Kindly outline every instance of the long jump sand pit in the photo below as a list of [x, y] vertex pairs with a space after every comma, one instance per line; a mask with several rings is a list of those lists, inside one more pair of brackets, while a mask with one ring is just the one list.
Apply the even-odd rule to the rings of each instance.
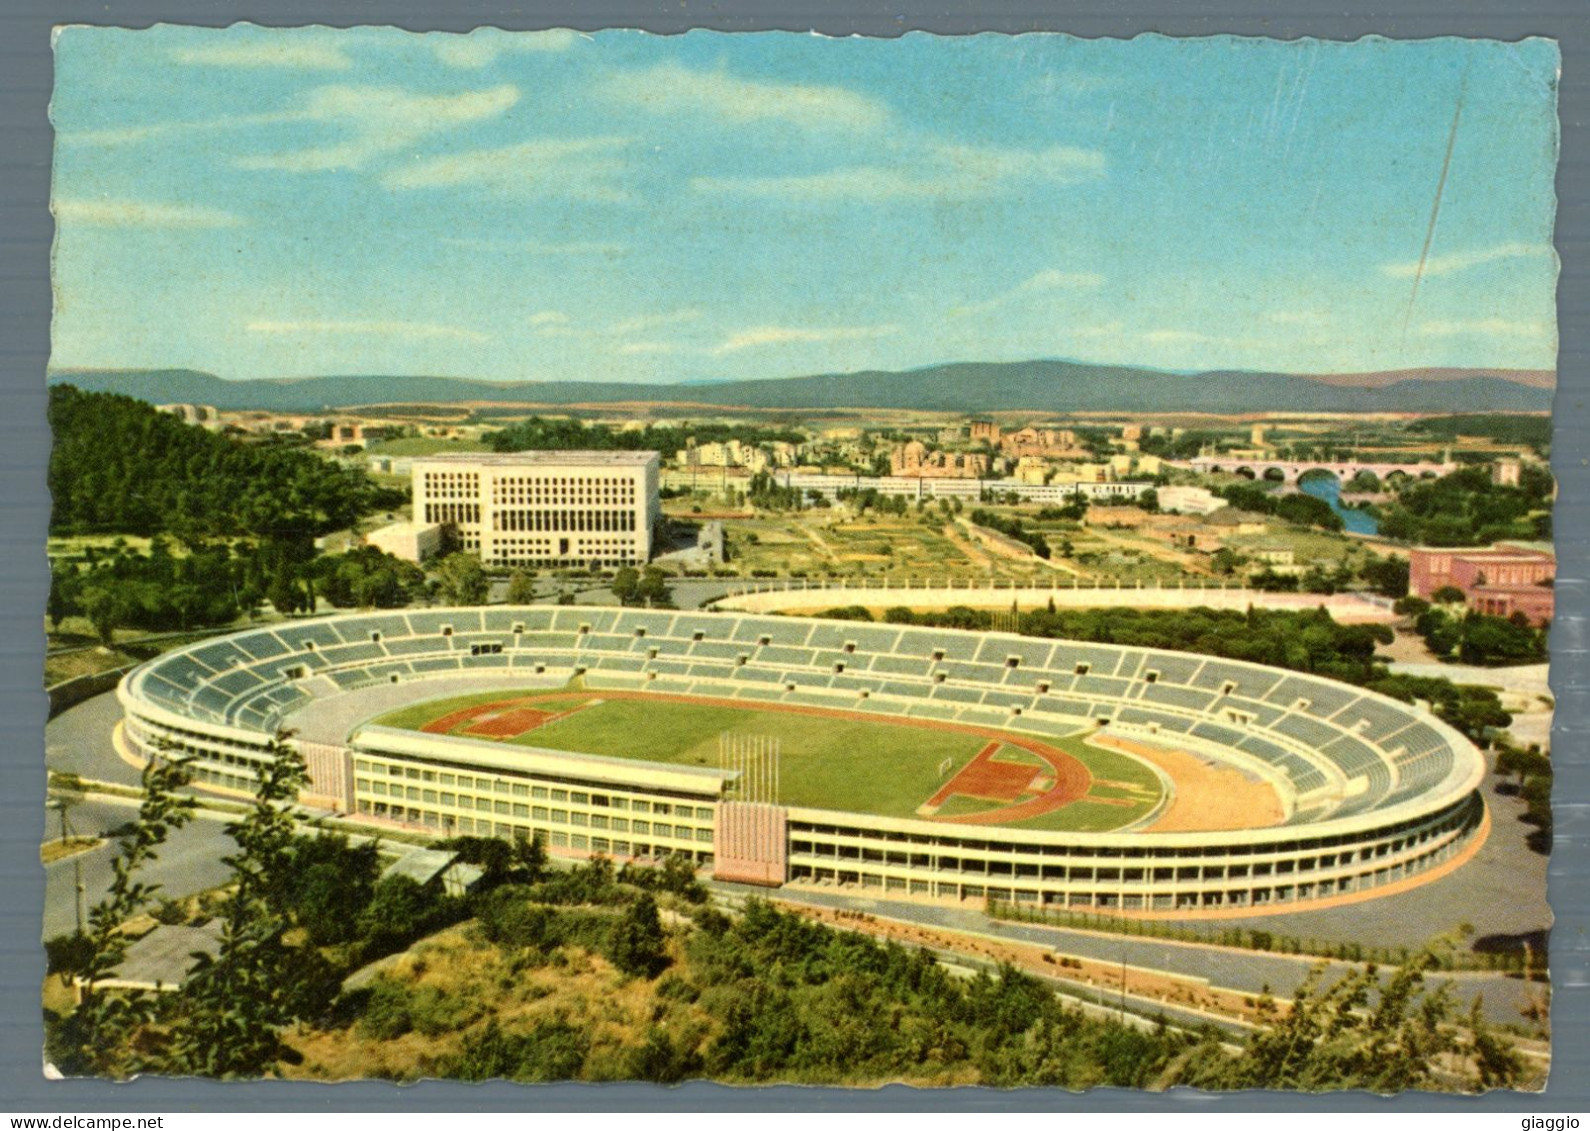
[[1217, 764], [1207, 757], [1112, 735], [1094, 735], [1089, 743], [1131, 754], [1160, 768], [1175, 785], [1175, 791], [1160, 814], [1140, 832], [1186, 832], [1219, 831], [1276, 826], [1284, 821], [1285, 811], [1273, 787], [1232, 767]]

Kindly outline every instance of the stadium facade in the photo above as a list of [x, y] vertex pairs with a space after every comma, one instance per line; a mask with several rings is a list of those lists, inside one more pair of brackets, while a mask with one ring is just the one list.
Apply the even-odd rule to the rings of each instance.
[[651, 557], [660, 517], [658, 453], [652, 452], [607, 451], [539, 451], [495, 454], [445, 454], [414, 460], [412, 468], [414, 522], [455, 527], [464, 550], [478, 554], [486, 567], [584, 565], [603, 567], [643, 564]]
[[[117, 691], [125, 713], [122, 741], [134, 756], [172, 747], [192, 757], [200, 785], [247, 791], [281, 728], [296, 728], [313, 778], [304, 799], [364, 820], [446, 834], [543, 837], [554, 853], [643, 859], [681, 852], [720, 876], [943, 900], [994, 900], [1110, 912], [1250, 914], [1393, 890], [1463, 856], [1485, 829], [1482, 756], [1467, 740], [1424, 710], [1336, 682], [1246, 663], [1160, 650], [928, 628], [748, 615], [557, 607], [488, 607], [352, 614], [254, 629], [169, 652], [130, 672]], [[1282, 805], [1281, 823], [1216, 832], [1063, 832], [797, 807], [745, 800], [734, 770], [578, 754], [368, 724], [384, 710], [470, 689], [515, 692], [564, 687], [575, 677], [589, 689], [731, 700], [750, 708], [819, 707], [888, 719], [929, 720], [1054, 738], [1089, 731], [1171, 746], [1270, 783]], [[644, 759], [645, 733], [637, 733], [636, 759]], [[335, 715], [337, 729], [309, 725]]]

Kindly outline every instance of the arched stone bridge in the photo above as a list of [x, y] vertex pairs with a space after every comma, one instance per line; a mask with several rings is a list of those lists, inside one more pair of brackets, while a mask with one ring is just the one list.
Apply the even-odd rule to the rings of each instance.
[[1360, 473], [1367, 471], [1383, 481], [1394, 475], [1416, 478], [1447, 475], [1458, 469], [1458, 464], [1451, 462], [1378, 463], [1359, 461], [1328, 462], [1256, 459], [1217, 455], [1178, 461], [1164, 461], [1169, 465], [1204, 473], [1217, 472], [1250, 473], [1257, 479], [1264, 479], [1271, 470], [1280, 470], [1284, 482], [1294, 483], [1305, 474], [1315, 471], [1332, 473], [1344, 486]]

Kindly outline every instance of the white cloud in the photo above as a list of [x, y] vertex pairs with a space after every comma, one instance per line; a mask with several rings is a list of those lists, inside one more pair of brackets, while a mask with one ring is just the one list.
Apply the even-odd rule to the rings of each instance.
[[243, 218], [224, 210], [184, 204], [126, 199], [91, 199], [55, 199], [50, 206], [59, 224], [144, 229], [203, 229], [237, 227], [244, 223]]
[[1203, 333], [1178, 329], [1160, 329], [1146, 332], [1140, 335], [1142, 341], [1152, 344], [1201, 344], [1215, 342], [1219, 340]]
[[566, 139], [544, 139], [496, 148], [474, 150], [421, 159], [389, 171], [381, 182], [391, 189], [418, 189], [478, 185], [504, 190], [612, 201], [628, 200], [628, 192], [614, 182], [628, 167], [617, 151], [629, 144], [629, 139], [614, 136]]
[[395, 320], [355, 321], [327, 320], [289, 321], [257, 320], [249, 322], [245, 328], [249, 333], [292, 336], [321, 335], [414, 339], [449, 339], [472, 342], [489, 341], [488, 335], [454, 325]]
[[889, 106], [860, 93], [838, 86], [764, 81], [738, 77], [721, 70], [694, 70], [671, 62], [622, 73], [610, 81], [604, 92], [615, 100], [660, 114], [703, 113], [737, 125], [768, 121], [793, 125], [804, 129], [867, 132], [883, 129], [893, 120]]
[[1263, 317], [1268, 322], [1279, 325], [1312, 328], [1322, 327], [1330, 322], [1330, 316], [1326, 312], [1314, 310], [1279, 310], [1265, 313]]
[[988, 299], [954, 308], [949, 312], [955, 317], [989, 312], [1012, 302], [1032, 296], [1063, 291], [1090, 290], [1102, 285], [1105, 276], [1094, 272], [1069, 272], [1056, 269], [1046, 269], [1031, 276], [1016, 286]]
[[519, 100], [518, 88], [505, 84], [489, 88], [442, 95], [414, 94], [400, 88], [347, 85], [323, 86], [310, 92], [303, 108], [293, 113], [291, 119], [326, 123], [344, 129], [352, 136], [336, 144], [286, 152], [242, 157], [235, 162], [241, 168], [297, 172], [317, 172], [362, 168], [372, 160], [416, 144], [432, 134], [501, 115]]
[[[1510, 242], [1484, 249], [1430, 256], [1424, 264], [1423, 275], [1429, 277], [1463, 270], [1506, 259], [1544, 257], [1553, 254], [1550, 246], [1520, 242]], [[1411, 278], [1420, 272], [1418, 261], [1384, 264], [1381, 269], [1385, 275], [1395, 278]]]
[[1518, 337], [1555, 338], [1556, 328], [1548, 322], [1509, 320], [1495, 317], [1469, 320], [1438, 320], [1426, 321], [1415, 328], [1419, 336], [1432, 337], [1480, 336], [1487, 337]]
[[710, 352], [720, 355], [758, 347], [877, 339], [898, 333], [899, 327], [891, 324], [874, 326], [811, 328], [779, 326], [773, 325], [750, 328], [731, 335]]
[[668, 312], [637, 316], [617, 322], [611, 326], [610, 332], [621, 336], [638, 333], [667, 326], [683, 324], [698, 321], [704, 313], [700, 308], [686, 308]]
[[274, 31], [250, 42], [230, 43], [215, 43], [173, 50], [170, 57], [179, 64], [233, 68], [280, 68], [310, 70], [348, 70], [353, 62], [337, 45], [324, 41], [303, 39], [281, 31]]
[[493, 28], [481, 28], [467, 34], [433, 33], [427, 38], [439, 61], [448, 66], [464, 69], [481, 69], [493, 63], [502, 55], [515, 52], [552, 53], [566, 50], [579, 40], [580, 34], [569, 29], [551, 29], [546, 31], [505, 33]]
[[676, 343], [657, 341], [635, 341], [625, 343], [619, 346], [617, 352], [623, 355], [656, 356], [676, 354], [681, 351], [682, 347]]
[[568, 324], [571, 320], [566, 313], [554, 310], [543, 310], [532, 314], [528, 320], [530, 325], [537, 327]]
[[991, 196], [1034, 183], [1069, 184], [1103, 176], [1107, 167], [1104, 156], [1096, 151], [1060, 146], [1032, 150], [992, 147], [932, 144], [902, 147], [893, 163], [842, 167], [819, 173], [763, 177], [697, 177], [690, 183], [699, 191], [794, 201], [847, 200], [872, 204], [903, 199], [964, 199]]

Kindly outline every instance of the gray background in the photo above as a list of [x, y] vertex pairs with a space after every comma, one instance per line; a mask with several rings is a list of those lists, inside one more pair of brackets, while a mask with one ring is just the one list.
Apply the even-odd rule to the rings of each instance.
[[[0, 1110], [42, 1114], [102, 1111], [762, 1110], [1107, 1111], [1590, 1111], [1590, 759], [1582, 737], [1590, 727], [1590, 673], [1585, 664], [1586, 560], [1590, 547], [1590, 443], [1586, 407], [1590, 334], [1586, 260], [1590, 233], [1590, 5], [1583, 0], [1439, 0], [1266, 4], [1258, 0], [1129, 0], [1066, 5], [855, 0], [851, 3], [568, 0], [504, 4], [475, 0], [98, 0], [2, 0], [0, 15], [0, 78], [4, 131], [0, 154], [0, 880]], [[945, 33], [1051, 30], [1087, 36], [1240, 34], [1284, 38], [1552, 37], [1562, 44], [1560, 206], [1556, 241], [1563, 263], [1559, 295], [1561, 343], [1553, 466], [1559, 478], [1557, 618], [1552, 637], [1553, 686], [1557, 696], [1555, 845], [1549, 892], [1558, 919], [1551, 946], [1555, 1064], [1544, 1096], [1407, 1096], [1389, 1100], [1358, 1093], [1320, 1097], [1259, 1093], [1213, 1096], [1190, 1092], [1150, 1095], [1103, 1089], [1080, 1095], [1042, 1090], [921, 1092], [898, 1086], [870, 1092], [795, 1088], [732, 1089], [701, 1083], [667, 1090], [645, 1085], [557, 1086], [238, 1083], [146, 1079], [124, 1084], [42, 1079], [39, 987], [44, 965], [39, 940], [43, 886], [37, 851], [43, 828], [42, 609], [49, 582], [43, 548], [47, 523], [45, 385], [49, 324], [50, 27], [61, 22], [143, 27], [158, 21], [218, 25], [249, 19], [269, 26], [393, 24], [417, 30], [465, 30], [484, 23], [511, 29], [638, 27], [665, 34], [700, 27], [730, 31], [775, 29], [893, 37], [913, 28]]]

